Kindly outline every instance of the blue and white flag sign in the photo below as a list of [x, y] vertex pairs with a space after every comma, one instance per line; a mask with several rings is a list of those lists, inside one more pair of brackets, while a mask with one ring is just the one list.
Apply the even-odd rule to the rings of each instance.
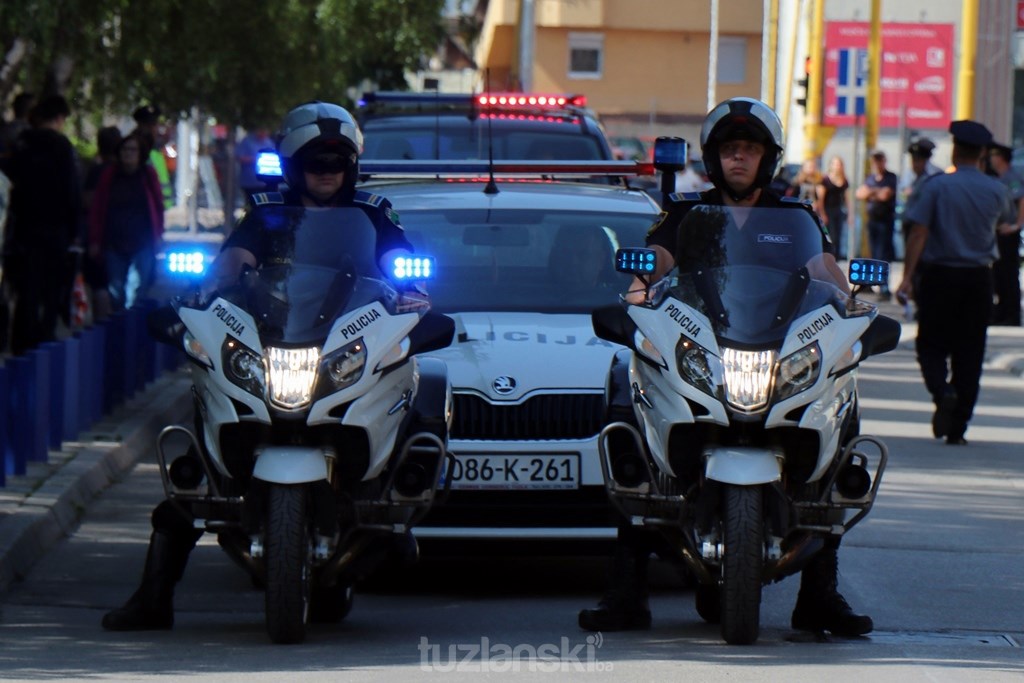
[[836, 102], [836, 114], [842, 116], [863, 116], [866, 110], [866, 101], [868, 66], [868, 53], [866, 49], [854, 48], [839, 48], [838, 53], [838, 70], [835, 90]]

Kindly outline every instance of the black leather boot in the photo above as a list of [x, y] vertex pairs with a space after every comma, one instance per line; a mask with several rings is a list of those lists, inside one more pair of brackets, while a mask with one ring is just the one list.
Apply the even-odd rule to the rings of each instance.
[[872, 632], [873, 622], [869, 616], [855, 614], [847, 602], [837, 589], [837, 576], [838, 568], [837, 549], [825, 546], [808, 564], [802, 571], [800, 588], [790, 624], [795, 629], [819, 632], [828, 631], [839, 636], [859, 636]]
[[619, 544], [612, 559], [611, 574], [611, 587], [595, 608], [584, 609], [579, 612], [578, 623], [582, 629], [590, 631], [616, 631], [649, 629], [651, 624], [651, 614], [648, 603], [647, 578], [648, 553], [637, 553], [634, 548]]
[[190, 553], [196, 542], [154, 530], [149, 544], [141, 585], [123, 606], [105, 614], [102, 620], [103, 629], [118, 631], [159, 630], [171, 629], [173, 625], [173, 596], [175, 584], [181, 579]]

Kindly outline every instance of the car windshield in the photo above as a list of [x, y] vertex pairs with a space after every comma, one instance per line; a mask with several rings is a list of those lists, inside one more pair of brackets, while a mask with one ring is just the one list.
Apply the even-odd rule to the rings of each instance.
[[273, 205], [256, 209], [246, 220], [260, 221], [265, 243], [264, 266], [243, 272], [237, 285], [221, 290], [218, 295], [249, 312], [255, 318], [262, 341], [290, 344], [315, 343], [325, 338], [336, 319], [344, 312], [355, 310], [374, 301], [380, 301], [388, 308], [393, 305], [394, 290], [384, 279], [376, 260], [376, 230], [365, 213], [357, 208], [305, 208]]
[[823, 264], [822, 233], [808, 212], [793, 208], [731, 208], [715, 206], [697, 206], [689, 212], [679, 228], [676, 271], [665, 282], [662, 294], [673, 297], [704, 313], [721, 339], [742, 345], [780, 342], [794, 319], [830, 303], [839, 315], [845, 317], [849, 300]]
[[443, 312], [478, 311], [524, 311], [554, 313], [588, 313], [596, 307], [611, 304], [628, 288], [630, 277], [614, 271], [614, 255], [617, 248], [642, 246], [655, 215], [603, 213], [578, 210], [535, 210], [525, 209], [474, 209], [435, 211], [402, 211], [402, 220], [408, 237], [417, 251], [435, 256], [438, 266], [436, 279], [428, 285], [433, 309]]
[[[398, 159], [425, 160], [465, 160], [489, 158], [487, 121], [465, 121], [460, 125], [435, 127], [432, 122], [418, 120], [400, 128], [375, 127], [369, 122], [364, 128], [365, 137], [363, 159], [369, 160]], [[565, 128], [564, 133], [534, 128], [511, 129], [496, 125], [491, 132], [494, 160], [607, 160], [609, 156], [595, 137], [582, 133], [578, 127], [569, 120], [551, 124], [550, 128]]]

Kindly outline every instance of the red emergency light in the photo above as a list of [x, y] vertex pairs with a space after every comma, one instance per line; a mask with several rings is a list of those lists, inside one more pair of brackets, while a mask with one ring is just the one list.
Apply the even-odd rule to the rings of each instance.
[[563, 109], [570, 106], [581, 107], [586, 107], [586, 95], [550, 94], [499, 93], [482, 93], [476, 97], [478, 104], [484, 107], [517, 107]]

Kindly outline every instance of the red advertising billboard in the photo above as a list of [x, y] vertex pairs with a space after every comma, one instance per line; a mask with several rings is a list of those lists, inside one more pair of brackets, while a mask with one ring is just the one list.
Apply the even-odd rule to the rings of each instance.
[[[946, 129], [951, 119], [952, 109], [954, 24], [921, 24], [883, 23], [882, 28], [882, 63], [880, 77], [881, 94], [879, 127], [899, 127], [901, 108], [905, 108], [906, 126], [916, 129]], [[868, 80], [867, 58], [871, 24], [864, 22], [827, 22], [823, 101], [823, 124], [834, 126], [852, 126], [865, 110]]]

